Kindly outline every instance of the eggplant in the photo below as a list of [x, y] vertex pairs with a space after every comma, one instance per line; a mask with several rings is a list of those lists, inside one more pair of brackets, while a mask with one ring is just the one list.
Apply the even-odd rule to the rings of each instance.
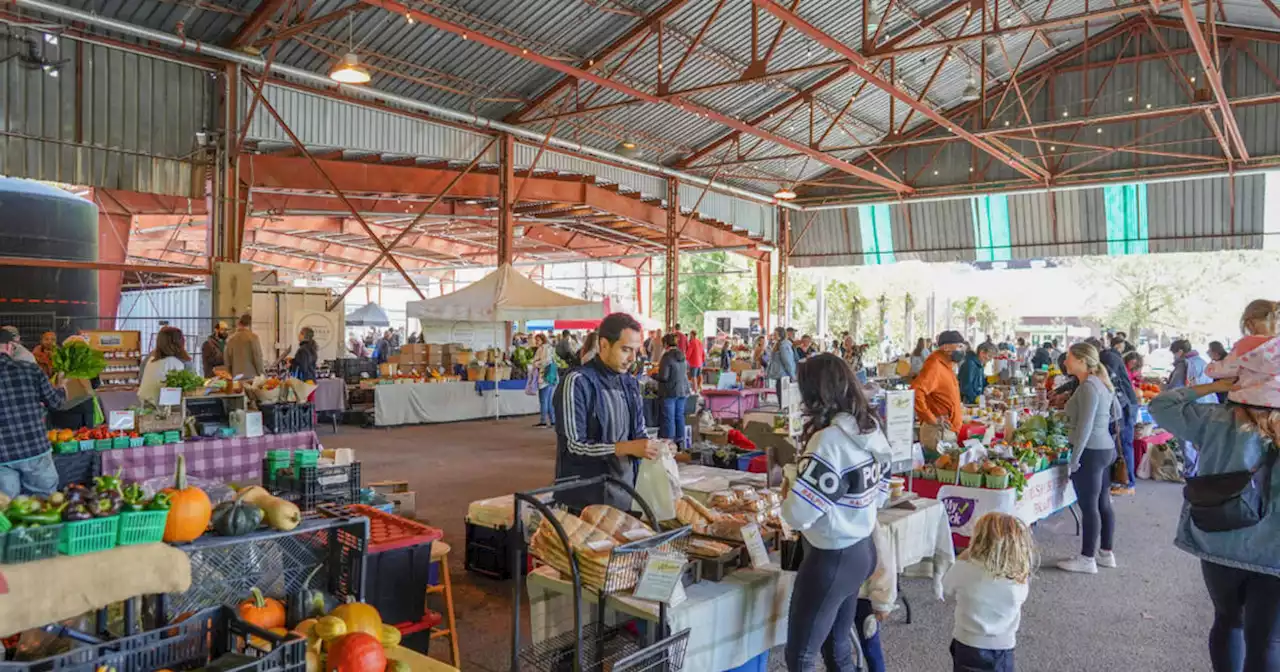
[[87, 504], [80, 502], [76, 502], [68, 505], [62, 512], [61, 517], [62, 521], [67, 522], [81, 521], [90, 519], [94, 517]]

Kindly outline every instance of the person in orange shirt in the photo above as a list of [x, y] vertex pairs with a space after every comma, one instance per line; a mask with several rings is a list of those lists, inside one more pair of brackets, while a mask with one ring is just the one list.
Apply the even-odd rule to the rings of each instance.
[[943, 441], [956, 442], [956, 431], [961, 427], [963, 420], [963, 407], [955, 367], [965, 359], [966, 347], [963, 336], [958, 331], [944, 331], [937, 338], [937, 348], [925, 361], [920, 372], [910, 386], [915, 392], [915, 412], [920, 425], [919, 436], [921, 444], [926, 450], [936, 452], [937, 445]]

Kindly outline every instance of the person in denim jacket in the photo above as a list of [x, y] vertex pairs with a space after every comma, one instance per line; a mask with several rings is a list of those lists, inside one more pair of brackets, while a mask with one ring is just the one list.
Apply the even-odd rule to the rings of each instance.
[[[1184, 503], [1174, 545], [1200, 558], [1204, 580], [1216, 613], [1209, 637], [1210, 658], [1215, 672], [1280, 671], [1280, 468], [1271, 473], [1271, 490], [1275, 493], [1260, 523], [1233, 531], [1205, 532], [1191, 521], [1189, 506]], [[1259, 357], [1257, 363], [1278, 375], [1270, 379], [1265, 404], [1259, 404], [1257, 390], [1251, 391], [1255, 406], [1236, 403], [1241, 392], [1231, 378], [1166, 391], [1150, 403], [1149, 411], [1159, 426], [1200, 448], [1200, 472], [1202, 476], [1254, 469], [1276, 448], [1280, 432], [1280, 348], [1274, 348], [1264, 357]], [[1229, 392], [1227, 404], [1204, 404], [1203, 399], [1224, 391]]]

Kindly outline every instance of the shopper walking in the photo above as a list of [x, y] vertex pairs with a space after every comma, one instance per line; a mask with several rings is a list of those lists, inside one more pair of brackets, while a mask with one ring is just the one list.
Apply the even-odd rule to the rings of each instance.
[[1079, 381], [1079, 385], [1066, 404], [1068, 439], [1071, 449], [1070, 468], [1071, 479], [1076, 491], [1082, 519], [1082, 543], [1080, 556], [1059, 562], [1058, 567], [1066, 571], [1095, 574], [1098, 566], [1116, 567], [1113, 542], [1115, 524], [1109, 487], [1111, 467], [1116, 458], [1115, 441], [1111, 432], [1112, 419], [1119, 419], [1121, 413], [1108, 371], [1100, 362], [1097, 348], [1087, 343], [1077, 343], [1069, 348], [1065, 362], [1066, 373]]
[[796, 353], [787, 330], [782, 327], [778, 327], [774, 329], [775, 340], [766, 371], [766, 377], [775, 381], [776, 391], [780, 406], [782, 401], [782, 378], [790, 378], [793, 382], [797, 379], [796, 360]]
[[[1203, 579], [1214, 609], [1214, 621], [1209, 634], [1209, 652], [1214, 672], [1277, 672], [1280, 668], [1280, 553], [1276, 553], [1276, 540], [1280, 538], [1280, 509], [1275, 498], [1280, 491], [1280, 469], [1275, 468], [1280, 442], [1280, 341], [1274, 340], [1243, 357], [1242, 366], [1256, 382], [1236, 389], [1237, 381], [1227, 379], [1166, 391], [1150, 402], [1149, 410], [1160, 427], [1200, 447], [1200, 478], [1188, 478], [1174, 545], [1200, 558]], [[1228, 391], [1228, 404], [1202, 404], [1220, 391]]]
[[1117, 336], [1111, 339], [1109, 348], [1101, 349], [1099, 359], [1107, 371], [1121, 409], [1121, 415], [1118, 436], [1120, 451], [1125, 463], [1126, 478], [1125, 482], [1114, 482], [1112, 492], [1116, 495], [1134, 495], [1136, 484], [1136, 466], [1134, 456], [1134, 443], [1136, 424], [1140, 408], [1140, 402], [1124, 362], [1123, 352], [1126, 342]]
[[977, 520], [967, 552], [963, 553], [943, 579], [944, 596], [955, 604], [953, 639], [950, 647], [954, 672], [1014, 672], [1014, 653], [1022, 606], [1029, 594], [1029, 579], [1036, 562], [1033, 538], [1028, 526], [1013, 515], [991, 511]]
[[920, 372], [912, 382], [911, 387], [915, 392], [916, 417], [920, 423], [919, 438], [924, 448], [935, 453], [940, 442], [955, 442], [957, 430], [961, 427], [963, 420], [963, 407], [955, 366], [965, 359], [965, 346], [963, 337], [958, 331], [943, 331], [937, 338], [938, 347], [926, 360]]
[[318, 347], [315, 341], [314, 330], [310, 327], [303, 327], [299, 332], [298, 337], [299, 343], [289, 367], [289, 375], [304, 381], [315, 381], [318, 362]]
[[48, 495], [58, 487], [58, 474], [52, 458], [52, 449], [47, 436], [46, 419], [48, 412], [59, 408], [65, 401], [65, 393], [61, 388], [61, 373], [54, 384], [37, 365], [12, 358], [17, 337], [9, 330], [0, 330], [0, 493], [10, 498], [23, 494]]
[[[238, 376], [245, 380], [251, 380], [258, 376], [266, 374], [266, 368], [263, 362], [263, 353], [259, 338], [252, 330], [252, 315], [246, 312], [239, 318], [236, 331], [227, 340], [224, 353], [226, 367], [233, 378]], [[379, 347], [378, 356], [385, 360], [382, 347]]]
[[201, 349], [202, 373], [207, 377], [213, 377], [215, 368], [224, 366], [225, 362], [224, 352], [229, 330], [228, 325], [224, 322], [220, 321], [216, 323], [213, 331], [203, 344]]
[[688, 365], [688, 373], [691, 378], [694, 391], [700, 393], [702, 386], [702, 371], [705, 364], [706, 354], [703, 341], [699, 339], [697, 331], [691, 330], [688, 337], [687, 348], [685, 353]]
[[540, 411], [539, 421], [534, 427], [546, 427], [555, 425], [555, 415], [553, 403], [554, 392], [559, 379], [556, 355], [545, 334], [539, 333], [533, 336], [537, 349], [528, 375], [536, 377], [537, 381]]
[[673, 333], [664, 338], [666, 349], [661, 356], [658, 374], [654, 377], [658, 384], [658, 397], [661, 402], [662, 415], [659, 436], [682, 444], [685, 433], [685, 413], [686, 401], [690, 393], [689, 375], [690, 366], [685, 354], [678, 348], [678, 340]]
[[785, 656], [789, 672], [806, 672], [815, 668], [820, 655], [829, 671], [852, 672], [858, 668], [850, 632], [855, 624], [859, 589], [876, 568], [876, 551], [872, 537], [878, 509], [887, 496], [890, 471], [888, 442], [849, 366], [835, 354], [819, 354], [800, 363], [799, 382], [801, 400], [807, 419], [800, 440], [805, 449], [798, 462], [798, 473], [783, 503], [782, 518], [802, 535], [804, 551], [791, 598]]

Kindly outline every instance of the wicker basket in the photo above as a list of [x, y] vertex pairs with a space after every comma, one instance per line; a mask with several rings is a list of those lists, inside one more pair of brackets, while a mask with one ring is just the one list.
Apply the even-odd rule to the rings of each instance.
[[511, 375], [511, 366], [497, 365], [492, 367], [487, 368], [485, 375], [485, 379], [489, 381], [502, 381], [509, 380]]
[[453, 364], [466, 367], [472, 363], [475, 354], [471, 351], [456, 351], [452, 353], [452, 358]]

